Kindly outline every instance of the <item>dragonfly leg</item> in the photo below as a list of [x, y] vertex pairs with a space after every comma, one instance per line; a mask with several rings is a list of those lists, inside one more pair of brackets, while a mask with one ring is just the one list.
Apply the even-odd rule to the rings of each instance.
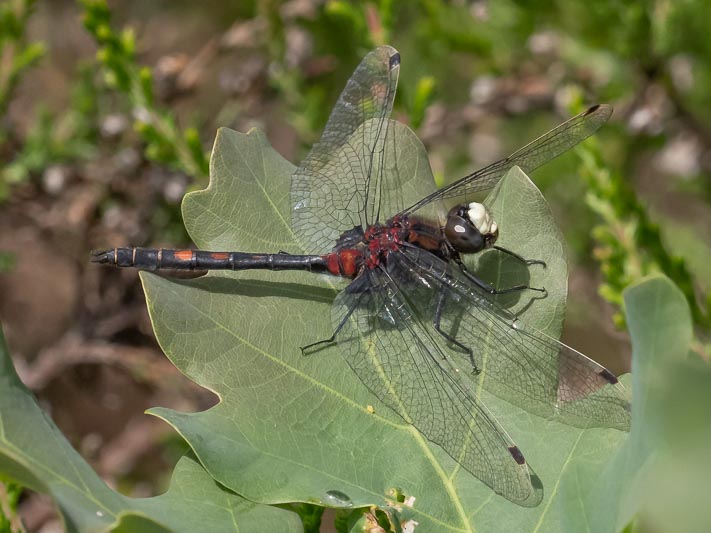
[[528, 266], [535, 264], [541, 265], [545, 268], [547, 266], [545, 262], [541, 260], [529, 260], [514, 252], [505, 248], [501, 247], [497, 245], [494, 245], [493, 248], [503, 253], [507, 254], [523, 263]]
[[479, 278], [470, 272], [469, 271], [461, 260], [455, 260], [464, 276], [470, 281], [486, 292], [493, 295], [500, 294], [504, 294], [521, 291], [526, 289], [543, 293], [544, 297], [548, 294], [545, 288], [540, 288], [532, 287], [526, 284], [522, 284], [503, 289], [497, 289]]
[[473, 351], [467, 346], [458, 341], [455, 337], [444, 331], [441, 327], [441, 318], [446, 300], [446, 294], [443, 286], [438, 292], [437, 301], [433, 322], [433, 326], [436, 331], [449, 342], [462, 350], [468, 354], [474, 374], [479, 374], [480, 370], [478, 368], [474, 359]]
[[352, 306], [344, 316], [339, 323], [335, 329], [332, 335], [328, 338], [317, 341], [301, 347], [300, 348], [302, 355], [306, 355], [306, 351], [309, 351], [313, 348], [318, 346], [330, 344], [334, 342], [338, 334], [344, 326], [354, 311], [357, 306]]

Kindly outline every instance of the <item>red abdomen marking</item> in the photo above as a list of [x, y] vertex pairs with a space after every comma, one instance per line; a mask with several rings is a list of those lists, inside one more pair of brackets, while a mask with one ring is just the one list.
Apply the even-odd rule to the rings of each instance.
[[174, 251], [174, 256], [177, 260], [184, 261], [192, 261], [193, 257], [193, 250], [178, 250]]
[[361, 256], [360, 251], [353, 249], [346, 249], [339, 252], [342, 276], [350, 277], [354, 277], [358, 269], [358, 260]]
[[353, 278], [358, 273], [362, 258], [362, 253], [358, 250], [349, 248], [323, 256], [326, 260], [329, 273], [338, 276]]

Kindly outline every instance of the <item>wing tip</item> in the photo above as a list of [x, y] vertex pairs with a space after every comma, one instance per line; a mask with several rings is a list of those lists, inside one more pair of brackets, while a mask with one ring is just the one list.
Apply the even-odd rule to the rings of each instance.
[[619, 380], [615, 374], [614, 374], [606, 368], [602, 367], [598, 372], [599, 375], [610, 384], [614, 385], [618, 383], [620, 381]]
[[508, 446], [508, 450], [512, 457], [513, 457], [517, 464], [521, 465], [525, 465], [526, 461], [524, 456], [520, 449], [515, 445]]
[[600, 113], [598, 114], [603, 115], [606, 117], [605, 121], [611, 117], [613, 110], [612, 106], [608, 104], [597, 104], [590, 107], [585, 111], [582, 114], [583, 117], [586, 117], [595, 113]]
[[389, 69], [392, 70], [397, 67], [399, 67], [401, 59], [400, 54], [399, 52], [396, 52], [390, 57], [389, 62]]

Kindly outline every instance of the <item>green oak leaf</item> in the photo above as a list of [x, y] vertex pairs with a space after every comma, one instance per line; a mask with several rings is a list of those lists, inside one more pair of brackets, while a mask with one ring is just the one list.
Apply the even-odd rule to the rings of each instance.
[[66, 530], [79, 532], [92, 531], [156, 532], [171, 531], [223, 531], [236, 530], [301, 531], [301, 523], [297, 515], [288, 511], [247, 501], [216, 483], [193, 457], [185, 456], [177, 463], [168, 492], [146, 500], [129, 498], [110, 489], [72, 447], [17, 377], [0, 330], [0, 479], [9, 479], [35, 491], [50, 494], [54, 499]]
[[[633, 346], [632, 398], [633, 412], [632, 430], [626, 442], [616, 450], [611, 460], [604, 462], [592, 460], [579, 461], [566, 471], [561, 484], [565, 497], [562, 503], [564, 531], [620, 531], [646, 507], [650, 493], [678, 492], [675, 483], [665, 484], [657, 469], [657, 454], [663, 442], [669, 440], [671, 425], [663, 420], [673, 405], [673, 418], [677, 418], [680, 410], [686, 414], [683, 419], [693, 421], [695, 428], [704, 426], [705, 413], [680, 405], [678, 398], [683, 388], [692, 397], [700, 392], [708, 398], [709, 366], [705, 365], [705, 390], [693, 389], [693, 380], [675, 381], [669, 379], [690, 363], [686, 360], [691, 339], [691, 314], [683, 294], [667, 277], [655, 276], [626, 289], [624, 293], [626, 318]], [[578, 443], [581, 452], [597, 445], [583, 436]], [[669, 509], [668, 501], [660, 502], [656, 510]], [[707, 460], [705, 472], [708, 480], [710, 464]], [[681, 530], [671, 526], [664, 530]], [[703, 532], [703, 528], [690, 530]]]
[[657, 275], [627, 288], [624, 293], [626, 319], [633, 345], [633, 404], [637, 407], [633, 414], [633, 429], [629, 438], [607, 465], [581, 463], [569, 472], [564, 482], [569, 489], [565, 509], [569, 511], [578, 507], [581, 500], [589, 502], [586, 515], [565, 514], [578, 518], [569, 522], [568, 530], [618, 531], [637, 515], [641, 524], [654, 524], [654, 529], [661, 531], [711, 531], [711, 518], [706, 507], [711, 471], [711, 456], [708, 452], [711, 433], [707, 409], [711, 402], [711, 368], [709, 364], [689, 355], [692, 338], [692, 323], [690, 310], [684, 295], [668, 278]]
[[[561, 483], [566, 472], [580, 461], [604, 464], [628, 438], [625, 432], [603, 429], [580, 430], [534, 416], [491, 395], [483, 395], [487, 405], [518, 444], [543, 484], [544, 498], [540, 507], [522, 508], [502, 498], [463, 469], [447, 454], [377, 400], [352, 372], [335, 346], [304, 357], [298, 347], [331, 336], [330, 305], [346, 281], [302, 272], [214, 272], [195, 280], [172, 280], [148, 273], [141, 274], [155, 334], [164, 352], [184, 374], [220, 396], [219, 404], [202, 413], [181, 413], [159, 407], [149, 411], [174, 425], [215, 480], [251, 500], [264, 503], [309, 502], [344, 508], [374, 505], [399, 510], [401, 522], [416, 521], [422, 530], [453, 531], [564, 531], [560, 515], [565, 497]], [[275, 152], [258, 130], [243, 134], [222, 128], [218, 134], [212, 156], [210, 187], [187, 195], [182, 206], [186, 228], [201, 249], [300, 253], [302, 249], [290, 226], [289, 185], [294, 167]], [[533, 286], [546, 287], [549, 297], [531, 303], [528, 293], [500, 303], [520, 311], [524, 322], [558, 338], [564, 314], [567, 272], [560, 234], [539, 191], [521, 171], [511, 171], [488, 200], [501, 229], [501, 244], [525, 256], [545, 261], [548, 267], [533, 265], [522, 272], [495, 252], [488, 252], [477, 260], [483, 275], [498, 286], [524, 276]], [[408, 128], [393, 121], [390, 128], [401, 159], [399, 182], [431, 190], [432, 177], [424, 148]]]

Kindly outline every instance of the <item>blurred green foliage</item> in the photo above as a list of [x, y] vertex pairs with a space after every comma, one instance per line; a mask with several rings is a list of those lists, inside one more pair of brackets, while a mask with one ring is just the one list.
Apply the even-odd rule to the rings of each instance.
[[10, 0], [0, 4], [0, 58], [3, 58], [0, 62], [0, 115], [4, 115], [14, 90], [23, 73], [38, 62], [46, 53], [44, 44], [40, 42], [27, 42], [25, 34], [28, 20], [36, 3], [36, 0]]
[[704, 305], [698, 302], [693, 278], [683, 258], [674, 256], [666, 250], [662, 241], [658, 224], [652, 222], [646, 208], [637, 198], [629, 183], [625, 181], [620, 173], [605, 166], [599, 144], [593, 140], [577, 150], [582, 160], [580, 174], [588, 186], [585, 200], [588, 207], [598, 215], [601, 222], [592, 229], [592, 234], [597, 244], [593, 254], [600, 264], [603, 278], [599, 291], [604, 298], [618, 308], [614, 318], [619, 327], [625, 327], [622, 312], [624, 289], [636, 281], [657, 272], [663, 272], [674, 281], [686, 297], [695, 323], [706, 328], [711, 327], [711, 295], [707, 297]]
[[322, 519], [325, 509], [324, 507], [306, 503], [292, 503], [281, 506], [285, 509], [295, 512], [300, 518], [303, 525], [303, 529], [304, 533], [319, 533]]
[[18, 531], [17, 526], [19, 522], [17, 515], [17, 509], [20, 497], [23, 491], [23, 487], [16, 483], [0, 481], [0, 533], [15, 533]]
[[15, 262], [15, 258], [14, 254], [0, 250], [0, 273], [10, 271], [14, 266]]
[[99, 91], [95, 82], [95, 70], [91, 64], [78, 67], [69, 107], [61, 113], [53, 113], [40, 104], [35, 119], [24, 138], [21, 147], [11, 162], [0, 171], [0, 199], [7, 197], [7, 186], [28, 180], [32, 174], [40, 173], [52, 165], [66, 163], [89, 158], [95, 154], [98, 137], [98, 127]]
[[94, 38], [98, 46], [97, 59], [104, 68], [106, 83], [125, 95], [130, 104], [134, 121], [134, 127], [146, 144], [145, 155], [149, 159], [185, 172], [197, 179], [206, 177], [209, 171], [207, 157], [197, 130], [191, 127], [181, 131], [177, 124], [174, 114], [158, 107], [153, 92], [153, 76], [150, 68], [138, 64], [136, 56], [136, 45], [134, 33], [129, 27], [117, 33], [111, 26], [111, 12], [105, 0], [79, 0], [84, 9], [83, 18], [84, 26]]
[[[28, 42], [26, 38], [26, 28], [36, 0], [12, 0], [0, 4], [0, 118], [5, 115], [16, 87], [24, 73], [44, 56], [46, 51], [43, 42]], [[9, 186], [14, 182], [21, 181], [26, 178], [26, 174], [15, 172], [7, 173], [3, 171], [0, 175], [0, 202], [7, 197]], [[0, 148], [8, 142], [11, 135], [3, 119], [0, 123]]]

